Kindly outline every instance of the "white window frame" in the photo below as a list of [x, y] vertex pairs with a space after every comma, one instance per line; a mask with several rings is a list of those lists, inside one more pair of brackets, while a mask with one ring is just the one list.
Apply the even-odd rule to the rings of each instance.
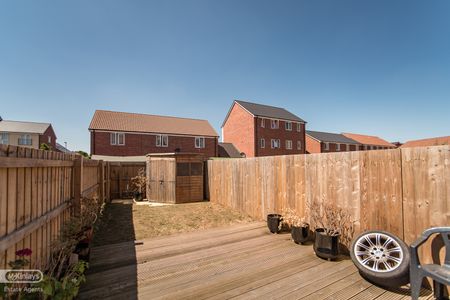
[[291, 150], [292, 148], [292, 140], [286, 140], [285, 145], [287, 150]]
[[168, 139], [168, 135], [164, 135], [160, 134], [162, 135], [156, 135], [156, 147], [168, 147], [168, 143], [169, 143]]
[[285, 124], [285, 130], [288, 131], [292, 131], [292, 122], [290, 122], [286, 121]]
[[200, 149], [205, 148], [205, 138], [203, 137], [195, 137], [195, 148], [196, 148]]
[[279, 149], [281, 145], [280, 139], [271, 139], [271, 148], [274, 149]]
[[340, 143], [336, 143], [336, 151], [341, 151], [341, 144]]
[[[110, 139], [110, 144], [113, 145], [121, 146], [125, 145], [125, 133], [121, 132], [111, 132]], [[122, 137], [122, 142], [120, 141], [121, 139]]]
[[7, 132], [4, 132], [0, 133], [0, 144], [9, 144], [9, 133]]
[[325, 142], [324, 145], [325, 145], [324, 150], [325, 150], [329, 151], [329, 142]]
[[23, 145], [28, 146], [32, 145], [32, 139], [30, 134], [23, 134], [19, 136], [18, 141], [18, 145]]
[[48, 142], [50, 145], [52, 141], [51, 136], [48, 136]]
[[262, 138], [260, 140], [260, 148], [263, 148], [261, 149], [265, 148], [265, 140], [266, 139]]
[[271, 122], [271, 129], [279, 129], [279, 120], [276, 120], [272, 119]]
[[302, 142], [301, 141], [297, 141], [297, 150], [302, 150]]
[[297, 132], [301, 132], [301, 123], [297, 123]]
[[265, 119], [263, 118], [261, 118], [261, 128], [265, 128]]

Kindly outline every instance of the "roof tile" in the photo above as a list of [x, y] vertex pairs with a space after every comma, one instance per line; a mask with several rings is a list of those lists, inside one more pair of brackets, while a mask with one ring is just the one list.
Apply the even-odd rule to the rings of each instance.
[[218, 135], [208, 121], [204, 120], [154, 115], [135, 113], [118, 112], [101, 110], [96, 110], [89, 127], [90, 130], [124, 131], [129, 132], [161, 133], [187, 135], [210, 136], [217, 137]]

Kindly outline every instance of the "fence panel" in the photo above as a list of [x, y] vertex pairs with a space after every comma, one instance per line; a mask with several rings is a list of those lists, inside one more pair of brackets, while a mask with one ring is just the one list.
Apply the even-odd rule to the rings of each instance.
[[0, 262], [0, 268], [6, 268], [8, 262], [16, 259], [15, 252], [23, 248], [31, 248], [33, 252], [30, 261], [30, 267], [42, 267], [46, 262], [50, 249], [50, 243], [57, 235], [64, 221], [68, 215], [69, 202], [71, 198], [71, 182], [73, 159], [72, 155], [4, 145], [0, 145]]
[[[436, 147], [412, 148], [408, 148], [402, 149], [402, 164], [403, 194], [405, 241], [408, 243], [413, 242], [422, 232], [426, 228], [438, 226], [450, 226], [450, 150], [449, 146], [434, 146]], [[438, 263], [443, 261], [444, 255], [443, 241], [439, 237], [435, 237], [422, 247], [420, 255], [425, 263]], [[441, 250], [440, 257], [435, 253], [439, 253], [439, 249]]]
[[[300, 216], [308, 216], [305, 209], [307, 201], [327, 201], [349, 210], [356, 224], [355, 233], [369, 229], [386, 230], [395, 234], [411, 243], [425, 229], [432, 226], [448, 226], [450, 222], [450, 146], [436, 146], [438, 147], [332, 153], [288, 156], [280, 156], [243, 159], [209, 160], [208, 165], [210, 201], [237, 209], [257, 219], [264, 220], [268, 213], [281, 213], [284, 208], [289, 207], [296, 210]], [[422, 253], [424, 257], [431, 258], [431, 251]], [[435, 241], [434, 249], [440, 243]]]

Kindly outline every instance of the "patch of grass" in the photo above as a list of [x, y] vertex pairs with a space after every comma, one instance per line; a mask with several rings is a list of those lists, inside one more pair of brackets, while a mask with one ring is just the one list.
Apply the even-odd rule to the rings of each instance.
[[244, 215], [231, 209], [207, 202], [194, 203], [160, 206], [135, 205], [127, 203], [111, 203], [106, 206], [104, 214], [98, 223], [98, 228], [95, 235], [94, 245], [102, 245], [127, 241], [144, 239], [197, 230], [230, 225], [231, 224], [253, 222], [252, 218]]

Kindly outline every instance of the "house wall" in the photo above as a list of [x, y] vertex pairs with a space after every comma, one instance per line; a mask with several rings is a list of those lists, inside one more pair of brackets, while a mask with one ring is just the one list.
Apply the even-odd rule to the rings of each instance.
[[[297, 132], [297, 122], [292, 122], [292, 131], [285, 130], [285, 123], [288, 121], [279, 120], [279, 128], [275, 129], [271, 129], [271, 119], [265, 118], [257, 117], [255, 118], [256, 138], [256, 156], [290, 155], [291, 154], [304, 154], [306, 150], [305, 147], [305, 124], [301, 124], [301, 130]], [[276, 149], [271, 148], [271, 139], [280, 139], [281, 147]], [[286, 149], [286, 140], [292, 140], [292, 149]], [[261, 140], [263, 137], [265, 140], [265, 147], [261, 149]], [[297, 141], [300, 141], [302, 145], [300, 150], [297, 149]], [[261, 127], [261, 123], [264, 118], [265, 122], [265, 127]]]
[[311, 138], [310, 136], [306, 135], [305, 139], [306, 143], [306, 152], [309, 153], [321, 153], [321, 143], [315, 139]]
[[[26, 133], [17, 133], [9, 132], [8, 140], [8, 144], [11, 145], [15, 146], [19, 146], [18, 141], [21, 136]], [[29, 134], [31, 137], [32, 141], [32, 145], [19, 145], [22, 147], [37, 149], [39, 149], [39, 134], [35, 133], [31, 133]]]
[[[39, 137], [39, 146], [43, 143], [45, 143], [51, 146], [52, 150], [55, 150], [56, 148], [56, 140], [57, 138], [53, 129], [52, 126], [49, 126], [45, 132], [41, 135]], [[49, 144], [48, 140], [49, 136], [51, 138], [51, 142]]]
[[226, 142], [233, 143], [236, 147], [240, 151], [245, 153], [246, 157], [255, 157], [255, 130], [254, 117], [249, 112], [244, 109], [238, 104], [234, 103], [232, 108], [229, 114], [228, 118], [222, 128], [223, 136], [223, 141]]
[[91, 154], [94, 155], [121, 156], [142, 156], [151, 153], [170, 153], [175, 152], [178, 148], [180, 152], [189, 153], [199, 153], [209, 157], [213, 157], [217, 156], [218, 137], [205, 137], [205, 148], [195, 148], [195, 136], [174, 136], [168, 135], [168, 147], [156, 147], [156, 134], [125, 133], [125, 145], [111, 145], [111, 132], [100, 131], [91, 131]]

